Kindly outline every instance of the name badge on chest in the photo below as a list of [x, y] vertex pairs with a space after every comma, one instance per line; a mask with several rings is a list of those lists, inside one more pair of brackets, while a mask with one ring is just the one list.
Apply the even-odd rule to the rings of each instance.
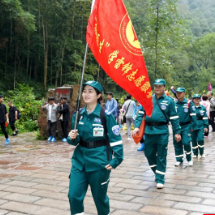
[[104, 128], [94, 128], [93, 131], [93, 137], [103, 137], [104, 135]]

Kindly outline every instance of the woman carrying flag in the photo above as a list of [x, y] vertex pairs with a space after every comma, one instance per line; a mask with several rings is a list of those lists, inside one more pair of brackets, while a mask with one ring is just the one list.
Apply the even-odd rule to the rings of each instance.
[[[89, 185], [90, 185], [93, 198], [99, 215], [108, 215], [110, 212], [109, 199], [107, 195], [107, 191], [110, 178], [110, 174], [111, 170], [116, 168], [123, 160], [123, 148], [119, 125], [116, 124], [115, 118], [111, 115], [107, 115], [100, 105], [101, 96], [103, 89], [100, 83], [93, 81], [89, 81], [84, 84], [82, 96], [86, 105], [84, 109], [80, 113], [78, 125], [76, 130], [74, 130], [74, 124], [76, 115], [73, 116], [72, 124], [72, 128], [68, 138], [68, 143], [76, 146], [72, 159], [72, 167], [70, 177], [69, 193], [68, 194], [70, 204], [71, 214], [76, 215], [74, 214], [83, 215], [84, 213], [84, 207], [83, 202]], [[112, 152], [114, 152], [114, 159], [112, 156]]]

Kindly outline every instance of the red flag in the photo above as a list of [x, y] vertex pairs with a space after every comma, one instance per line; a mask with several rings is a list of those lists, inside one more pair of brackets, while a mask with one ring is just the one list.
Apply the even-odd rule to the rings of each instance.
[[140, 45], [131, 21], [127, 11], [122, 0], [96, 0], [92, 13], [89, 19], [87, 30], [87, 42], [96, 59], [103, 69], [113, 80], [115, 82], [136, 99], [144, 108], [148, 116], [150, 117], [153, 109], [152, 98], [152, 93], [149, 79]]

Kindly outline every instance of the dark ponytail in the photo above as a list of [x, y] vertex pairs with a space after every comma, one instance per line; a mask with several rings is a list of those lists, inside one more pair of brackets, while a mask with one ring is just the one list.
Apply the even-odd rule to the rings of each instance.
[[102, 93], [98, 91], [98, 90], [94, 88], [97, 94], [97, 97], [100, 93], [101, 94], [100, 98], [96, 101], [101, 105], [103, 98], [102, 97]]

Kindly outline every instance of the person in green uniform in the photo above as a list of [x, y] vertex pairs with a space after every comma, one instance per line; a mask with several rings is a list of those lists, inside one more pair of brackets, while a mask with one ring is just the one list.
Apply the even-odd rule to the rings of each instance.
[[80, 114], [77, 130], [74, 130], [75, 114], [72, 119], [72, 129], [67, 140], [69, 144], [76, 146], [75, 150], [72, 157], [72, 167], [70, 177], [70, 181], [68, 197], [69, 198], [71, 214], [73, 215], [77, 214], [80, 215], [84, 214], [84, 207], [83, 202], [89, 185], [90, 185], [93, 198], [99, 215], [108, 215], [110, 212], [109, 199], [107, 195], [108, 183], [109, 185], [111, 170], [116, 168], [123, 160], [123, 146], [119, 128], [113, 115], [107, 115], [100, 105], [99, 103], [101, 99], [101, 94], [103, 90], [101, 84], [95, 81], [89, 81], [84, 83], [82, 95], [84, 101], [86, 105]]
[[202, 105], [200, 103], [201, 97], [199, 94], [195, 94], [193, 97], [193, 103], [195, 104], [195, 108], [197, 123], [191, 131], [192, 142], [193, 156], [195, 158], [197, 158], [199, 154], [199, 158], [201, 158], [205, 157], [204, 152], [204, 132], [208, 132], [209, 126], [207, 112], [206, 108]]
[[[179, 117], [180, 121], [181, 131], [181, 138], [182, 138], [180, 142], [177, 142], [174, 138], [173, 140], [175, 152], [176, 161], [175, 166], [179, 166], [183, 163], [184, 152], [185, 151], [187, 161], [189, 166], [193, 166], [192, 156], [191, 141], [191, 128], [193, 131], [193, 129], [196, 124], [196, 117], [195, 106], [192, 105], [192, 103], [188, 103], [188, 101], [185, 97], [185, 92], [186, 92], [185, 88], [181, 87], [180, 87], [176, 89], [176, 98], [177, 96], [176, 107], [177, 113]], [[184, 147], [184, 151], [183, 151], [183, 147]], [[174, 137], [174, 132], [173, 135]]]
[[[180, 132], [181, 128], [179, 124], [179, 118], [176, 112], [175, 103], [173, 99], [165, 95], [165, 91], [166, 81], [163, 79], [156, 79], [154, 85], [154, 89], [155, 95], [153, 95], [153, 111], [151, 117], [146, 115], [145, 119], [146, 123], [145, 132], [145, 155], [147, 158], [150, 166], [155, 175], [156, 180], [158, 189], [163, 189], [165, 181], [166, 165], [166, 159], [168, 147], [168, 142], [169, 132], [168, 125], [170, 120], [172, 125], [176, 140], [178, 143], [181, 139]], [[138, 133], [143, 117], [145, 114], [143, 107], [139, 112], [137, 117], [135, 121], [135, 128], [133, 132], [134, 137]]]

